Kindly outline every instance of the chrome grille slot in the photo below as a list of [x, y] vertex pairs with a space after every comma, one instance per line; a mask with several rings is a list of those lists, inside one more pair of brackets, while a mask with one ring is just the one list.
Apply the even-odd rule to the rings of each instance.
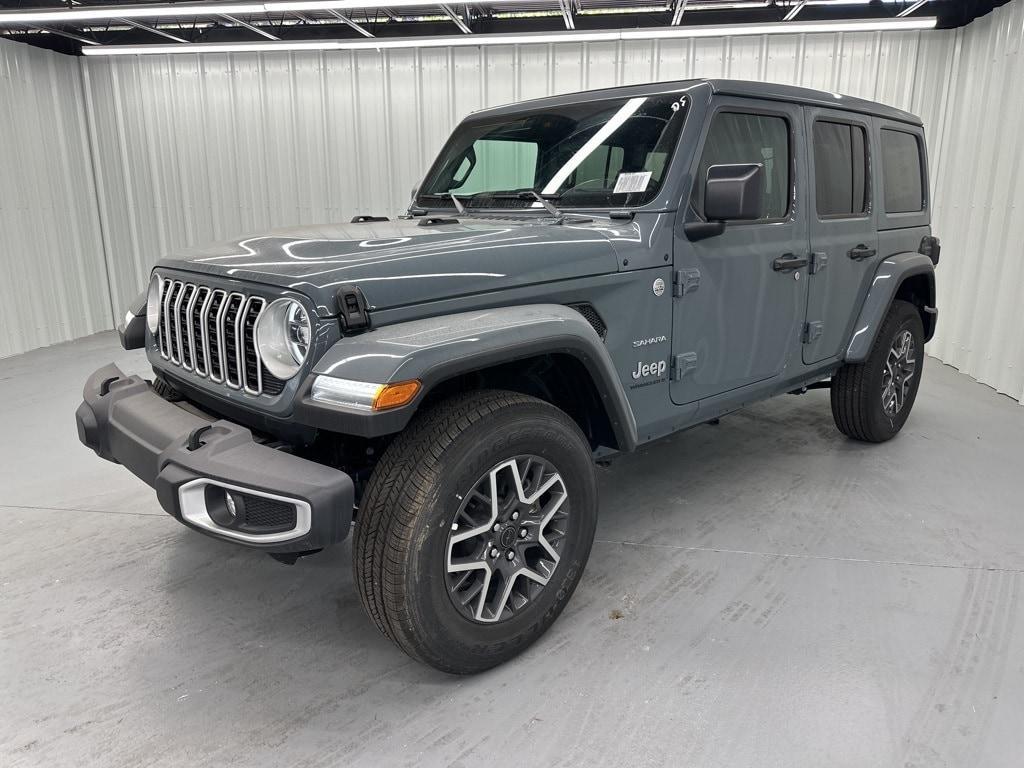
[[256, 343], [256, 325], [268, 302], [264, 298], [166, 278], [161, 287], [161, 311], [157, 341], [158, 348], [162, 358], [201, 378], [242, 390], [248, 394], [277, 396], [283, 390], [283, 383], [264, 371]]
[[202, 376], [207, 375], [207, 365], [208, 355], [204, 344], [203, 323], [203, 310], [210, 298], [210, 289], [204, 286], [199, 286], [195, 292], [189, 308], [189, 340], [193, 358], [193, 368], [196, 374]]
[[204, 310], [204, 345], [210, 361], [209, 366], [209, 376], [212, 381], [219, 383], [223, 380], [223, 354], [221, 348], [221, 337], [218, 331], [220, 317], [223, 309], [226, 292], [220, 289], [212, 291], [210, 303]]
[[190, 284], [185, 284], [181, 290], [176, 301], [176, 317], [178, 332], [179, 359], [183, 368], [187, 370], [193, 370], [194, 351], [190, 341], [190, 309], [193, 305], [197, 286]]
[[225, 311], [219, 325], [219, 329], [223, 344], [224, 353], [223, 360], [225, 375], [225, 381], [229, 387], [241, 389], [241, 375], [238, 325], [241, 317], [241, 310], [245, 300], [243, 294], [231, 293], [225, 303]]
[[242, 350], [242, 356], [241, 365], [244, 389], [248, 392], [257, 394], [263, 391], [262, 378], [262, 366], [256, 345], [256, 338], [255, 329], [256, 323], [266, 303], [263, 299], [256, 297], [250, 297], [247, 301], [242, 315], [240, 339]]
[[163, 320], [166, 316], [166, 309], [167, 295], [171, 286], [172, 282], [164, 279], [161, 283], [160, 303], [161, 309], [160, 317], [161, 321], [159, 327], [159, 347], [162, 358], [169, 359], [168, 335], [164, 328], [164, 324]]
[[164, 321], [167, 332], [167, 340], [169, 359], [176, 364], [180, 364], [180, 351], [177, 326], [178, 302], [183, 285], [180, 281], [174, 281], [168, 292], [164, 308]]

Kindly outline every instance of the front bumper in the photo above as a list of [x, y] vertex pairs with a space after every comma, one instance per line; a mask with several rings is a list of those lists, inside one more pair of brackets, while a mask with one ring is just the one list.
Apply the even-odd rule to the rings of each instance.
[[[92, 374], [85, 384], [82, 403], [75, 413], [80, 440], [100, 457], [122, 465], [155, 489], [162, 507], [181, 522], [205, 534], [246, 546], [277, 553], [297, 553], [321, 548], [345, 539], [351, 524], [355, 490], [351, 478], [343, 472], [256, 442], [248, 428], [184, 408], [160, 397], [146, 381], [137, 376], [127, 376], [111, 363]], [[211, 492], [231, 491], [264, 504], [294, 506], [294, 526], [265, 533], [248, 525], [219, 525], [210, 514]]]

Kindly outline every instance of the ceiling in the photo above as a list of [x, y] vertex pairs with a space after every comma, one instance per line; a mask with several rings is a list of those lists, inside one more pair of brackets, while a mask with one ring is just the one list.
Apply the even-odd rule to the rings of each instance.
[[[635, 29], [743, 24], [799, 25], [819, 21], [936, 17], [938, 27], [959, 27], [1008, 0], [709, 0], [487, 0], [481, 3], [426, 4], [425, 0], [355, 0], [328, 2], [313, 0], [212, 0], [180, 2], [133, 0], [70, 0], [62, 3], [43, 0], [0, 0], [0, 36], [77, 56], [85, 47], [133, 45], [227, 44], [280, 41], [360, 40], [475, 35]], [[48, 16], [22, 22], [7, 14], [46, 10]], [[81, 18], [88, 11], [103, 18]], [[72, 12], [50, 18], [55, 11]], [[359, 7], [361, 1], [377, 7]]]

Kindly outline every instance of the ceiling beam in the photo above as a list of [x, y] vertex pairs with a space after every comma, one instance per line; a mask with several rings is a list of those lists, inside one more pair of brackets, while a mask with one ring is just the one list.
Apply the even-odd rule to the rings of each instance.
[[372, 33], [364, 27], [338, 11], [332, 9], [328, 9], [329, 13], [360, 34], [366, 37], [374, 37], [373, 33]]
[[472, 31], [466, 23], [447, 5], [442, 4], [439, 6], [446, 16], [465, 34], [472, 34]]
[[689, 0], [675, 0], [675, 4], [671, 26], [678, 26], [680, 23], [687, 6]]
[[[96, 46], [100, 45], [99, 41], [82, 36], [74, 33], [40, 25], [36, 25], [30, 28], [40, 32], [63, 37], [79, 42], [85, 45]], [[180, 42], [188, 42], [184, 40]]]
[[786, 21], [792, 21], [801, 11], [806, 6], [807, 0], [799, 0], [799, 2], [795, 3], [792, 8], [788, 11], [783, 20]]
[[186, 39], [154, 27], [124, 18], [119, 18], [114, 20], [119, 23], [122, 23], [130, 27], [155, 34], [179, 43], [189, 43], [190, 41]]
[[926, 4], [929, 0], [918, 0], [911, 5], [897, 14], [897, 17], [903, 17], [907, 16], [911, 14]]
[[563, 17], [566, 28], [571, 30], [575, 29], [575, 25], [571, 6], [572, 0], [559, 0], [559, 4]]
[[258, 27], [228, 14], [216, 14], [221, 18], [233, 24], [246, 29], [274, 41], [280, 41], [279, 37]]

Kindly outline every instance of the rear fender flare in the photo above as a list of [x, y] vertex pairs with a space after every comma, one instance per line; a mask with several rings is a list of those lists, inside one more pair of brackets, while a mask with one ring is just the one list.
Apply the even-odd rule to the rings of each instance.
[[907, 278], [920, 274], [927, 274], [930, 279], [930, 294], [928, 306], [934, 311], [935, 302], [934, 283], [934, 265], [928, 257], [916, 252], [900, 252], [889, 256], [879, 264], [860, 312], [844, 356], [845, 363], [861, 363], [867, 358], [899, 287]]

